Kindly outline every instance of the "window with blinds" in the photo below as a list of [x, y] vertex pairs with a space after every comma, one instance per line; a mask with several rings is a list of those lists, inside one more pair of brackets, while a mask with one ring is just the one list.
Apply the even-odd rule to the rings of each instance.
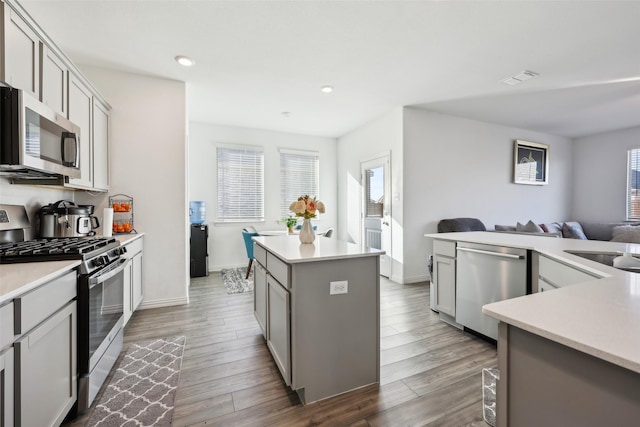
[[289, 209], [290, 204], [301, 196], [306, 195], [319, 198], [319, 156], [318, 152], [299, 151], [280, 149], [280, 195], [281, 215], [285, 217], [293, 214]]
[[633, 149], [628, 151], [628, 169], [627, 202], [627, 220], [640, 220], [640, 149]]
[[217, 219], [222, 221], [259, 220], [264, 220], [264, 154], [261, 149], [245, 147], [217, 147]]

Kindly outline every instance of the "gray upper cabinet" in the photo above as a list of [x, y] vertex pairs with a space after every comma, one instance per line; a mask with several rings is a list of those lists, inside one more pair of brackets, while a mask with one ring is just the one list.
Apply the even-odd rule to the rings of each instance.
[[[109, 149], [110, 107], [78, 69], [43, 31], [15, 0], [5, 0], [0, 3], [0, 19], [3, 24], [0, 30], [0, 79], [14, 87], [28, 92], [58, 113], [66, 117], [80, 127], [80, 159], [81, 177], [77, 179], [65, 178], [65, 187], [93, 191], [109, 191]], [[32, 184], [28, 180], [20, 183]]]
[[68, 69], [60, 57], [47, 46], [42, 43], [40, 60], [41, 68], [40, 78], [41, 82], [40, 86], [42, 95], [41, 99], [43, 103], [65, 117], [67, 117], [68, 103], [67, 99], [68, 87]]
[[93, 181], [92, 185], [94, 190], [108, 191], [109, 187], [109, 139], [110, 117], [109, 108], [94, 97], [93, 100]]
[[69, 178], [67, 185], [71, 187], [85, 189], [92, 189], [93, 173], [93, 154], [91, 137], [92, 135], [92, 109], [93, 103], [91, 91], [86, 86], [83, 82], [72, 74], [69, 79], [69, 110], [68, 118], [81, 128], [81, 133], [79, 138], [80, 154], [80, 161], [81, 177], [77, 179]]
[[39, 87], [40, 81], [40, 39], [34, 30], [13, 10], [3, 2], [0, 6], [4, 30], [2, 34], [2, 47], [0, 51], [4, 51], [4, 57], [3, 66], [0, 75], [1, 79], [14, 87], [27, 91], [36, 97], [40, 99], [40, 91]]

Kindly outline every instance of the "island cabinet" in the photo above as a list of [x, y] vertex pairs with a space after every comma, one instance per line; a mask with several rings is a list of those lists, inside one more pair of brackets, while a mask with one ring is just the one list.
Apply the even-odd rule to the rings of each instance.
[[379, 382], [379, 308], [380, 304], [379, 257], [382, 251], [362, 247], [334, 239], [319, 238], [312, 244], [301, 244], [298, 236], [285, 236], [255, 237], [254, 256], [256, 261], [254, 269], [254, 311], [271, 353], [285, 383], [298, 393], [303, 403], [307, 404], [370, 384]]
[[430, 291], [434, 293], [435, 310], [453, 317], [455, 317], [456, 283], [456, 242], [438, 240], [434, 240], [433, 245], [434, 252], [433, 263], [433, 278], [432, 283], [433, 287]]
[[640, 417], [640, 373], [606, 361], [501, 321], [499, 329], [498, 352], [498, 365], [500, 376], [497, 382], [497, 427], [515, 426], [522, 427], [557, 426], [575, 426], [588, 427], [637, 425]]
[[596, 279], [603, 278], [597, 275], [569, 265], [540, 254], [538, 257], [538, 292], [543, 292]]

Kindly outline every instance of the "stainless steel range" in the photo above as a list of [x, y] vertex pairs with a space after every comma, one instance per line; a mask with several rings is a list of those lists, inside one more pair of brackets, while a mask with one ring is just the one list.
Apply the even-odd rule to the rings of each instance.
[[79, 237], [29, 240], [24, 241], [25, 229], [30, 226], [24, 206], [0, 205], [0, 243], [0, 264], [9, 263], [23, 263], [68, 260], [82, 260], [79, 268], [77, 305], [78, 319], [77, 323], [78, 351], [78, 399], [77, 410], [80, 414], [89, 408], [122, 349], [123, 335], [123, 299], [124, 271], [127, 260], [120, 256], [127, 251], [116, 238], [110, 237]]

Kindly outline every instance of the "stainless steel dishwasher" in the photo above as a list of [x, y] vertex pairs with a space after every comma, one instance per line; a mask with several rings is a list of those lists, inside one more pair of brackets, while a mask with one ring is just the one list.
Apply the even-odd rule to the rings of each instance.
[[525, 295], [530, 291], [528, 268], [527, 250], [514, 248], [458, 242], [457, 251], [456, 282], [456, 322], [471, 330], [496, 340], [498, 335], [498, 322], [482, 313], [482, 306], [489, 303]]

